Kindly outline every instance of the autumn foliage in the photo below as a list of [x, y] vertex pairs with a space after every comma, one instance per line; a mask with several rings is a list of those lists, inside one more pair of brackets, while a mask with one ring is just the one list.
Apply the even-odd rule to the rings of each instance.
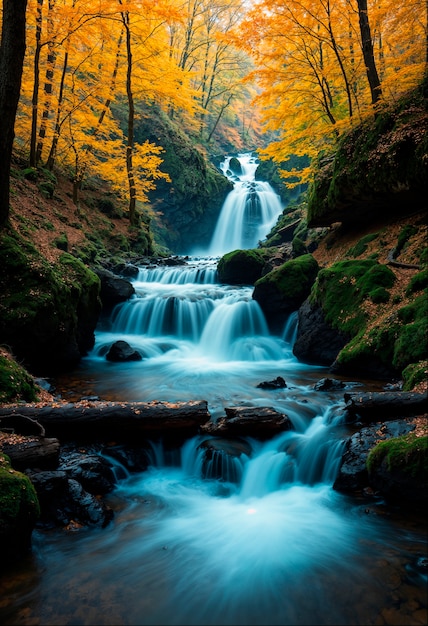
[[[426, 71], [427, 57], [427, 3], [422, 0], [309, 0], [260, 0], [242, 24], [235, 38], [235, 43], [253, 55], [255, 67], [250, 78], [257, 81], [260, 91], [256, 99], [257, 106], [261, 109], [266, 129], [276, 133], [277, 138], [263, 153], [281, 164], [293, 154], [314, 157], [324, 150], [334, 149], [337, 141], [344, 132], [373, 115], [383, 106], [393, 103], [408, 90], [420, 83]], [[308, 168], [298, 180], [310, 178], [312, 168]]]
[[[80, 189], [90, 175], [107, 179], [118, 194], [129, 201], [131, 222], [137, 203], [145, 203], [158, 178], [168, 178], [162, 170], [162, 146], [147, 141], [137, 143], [133, 131], [143, 110], [140, 104], [158, 106], [198, 144], [209, 148], [214, 139], [238, 149], [255, 148], [262, 118], [266, 141], [260, 154], [282, 164], [294, 155], [312, 158], [334, 147], [342, 134], [421, 81], [427, 66], [427, 5], [425, 0], [301, 0], [156, 0], [28, 0], [26, 34], [27, 43], [21, 92], [15, 127], [15, 146], [27, 155], [30, 166], [66, 169], [74, 183], [74, 200], [78, 205]], [[296, 178], [294, 170], [283, 175], [308, 181], [313, 170], [309, 167]]]

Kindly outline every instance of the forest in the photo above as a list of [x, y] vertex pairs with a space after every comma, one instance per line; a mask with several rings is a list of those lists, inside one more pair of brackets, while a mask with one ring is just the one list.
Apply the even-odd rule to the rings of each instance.
[[[391, 105], [422, 80], [427, 62], [426, 3], [421, 0], [368, 2], [363, 0], [260, 1], [224, 0], [170, 0], [148, 1], [30, 0], [26, 12], [26, 45], [15, 127], [14, 149], [25, 155], [29, 167], [60, 168], [72, 179], [75, 203], [88, 177], [95, 176], [107, 181], [129, 208], [129, 219], [133, 224], [137, 206], [150, 210], [147, 193], [169, 175], [162, 170], [162, 144], [135, 137], [135, 126], [139, 118], [159, 109], [184, 131], [194, 144], [209, 155], [224, 151], [257, 149], [262, 158], [269, 158], [280, 165], [285, 180], [290, 186], [311, 180], [318, 155], [334, 152], [343, 134], [373, 115], [386, 104]], [[294, 156], [306, 158], [305, 167], [283, 167]], [[2, 108], [10, 106], [4, 84]], [[7, 39], [3, 36], [2, 55], [7, 58]], [[20, 43], [14, 38], [10, 55]], [[20, 70], [15, 67], [12, 78], [17, 80]], [[21, 2], [19, 11], [25, 12], [25, 2]]]
[[428, 258], [427, 235], [428, 161], [428, 1], [421, 0], [1, 0], [0, 63], [0, 623], [10, 626], [57, 625], [300, 626], [426, 625], [428, 560], [426, 550], [428, 371]]

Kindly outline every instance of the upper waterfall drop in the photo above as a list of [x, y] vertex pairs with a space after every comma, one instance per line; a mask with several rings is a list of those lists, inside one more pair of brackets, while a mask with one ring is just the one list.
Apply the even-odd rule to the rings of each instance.
[[211, 256], [220, 256], [228, 252], [238, 249], [249, 249], [257, 247], [259, 241], [264, 239], [275, 224], [283, 209], [279, 196], [274, 191], [268, 182], [255, 181], [255, 176], [258, 165], [257, 158], [250, 153], [243, 153], [236, 157], [241, 167], [241, 172], [235, 172], [230, 169], [230, 162], [233, 157], [226, 157], [220, 168], [224, 174], [234, 185], [233, 190], [228, 194], [222, 209], [207, 253]]

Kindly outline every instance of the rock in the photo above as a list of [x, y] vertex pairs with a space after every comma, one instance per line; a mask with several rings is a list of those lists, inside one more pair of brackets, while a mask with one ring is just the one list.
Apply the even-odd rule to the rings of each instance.
[[100, 297], [104, 308], [110, 308], [116, 304], [127, 300], [136, 292], [131, 282], [121, 277], [117, 276], [109, 270], [100, 268], [94, 270], [101, 282]]
[[76, 451], [72, 452], [63, 452], [58, 469], [65, 472], [67, 476], [79, 482], [85, 490], [94, 495], [104, 495], [112, 491], [115, 485], [115, 479], [111, 464], [101, 456], [97, 454], [89, 454]]
[[316, 278], [319, 268], [318, 264], [312, 255], [306, 254], [285, 263], [256, 281], [254, 287], [253, 297], [258, 303], [267, 317], [276, 317], [285, 315], [297, 310], [309, 295], [312, 285]]
[[204, 450], [202, 464], [202, 474], [204, 478], [219, 480], [229, 483], [239, 483], [242, 477], [243, 470], [243, 466], [240, 461], [241, 456], [250, 457], [252, 451], [248, 442], [241, 440], [231, 440], [220, 438], [205, 439], [199, 446], [199, 449]]
[[333, 488], [339, 491], [346, 492], [353, 492], [362, 490], [369, 485], [368, 470], [367, 472], [366, 463], [369, 452], [378, 442], [394, 437], [399, 437], [408, 433], [414, 430], [415, 426], [411, 418], [386, 422], [378, 422], [368, 427], [365, 427], [352, 435], [345, 443], [345, 449], [338, 474], [334, 483]]
[[106, 355], [106, 359], [113, 362], [142, 361], [142, 355], [138, 351], [134, 349], [126, 342], [122, 340], [120, 340], [113, 343]]
[[265, 261], [261, 253], [256, 250], [235, 250], [225, 255], [219, 260], [217, 268], [219, 281], [228, 284], [252, 284], [262, 276], [262, 271], [265, 265]]
[[101, 500], [86, 491], [79, 482], [68, 477], [66, 472], [61, 470], [51, 471], [36, 471], [28, 470], [27, 473], [36, 490], [41, 510], [39, 525], [46, 528], [58, 526], [64, 527], [72, 523], [82, 526], [90, 525], [104, 527], [112, 519], [113, 513]]
[[250, 436], [262, 439], [271, 437], [281, 432], [294, 429], [292, 422], [287, 415], [281, 413], [270, 407], [231, 407], [225, 409], [226, 417], [219, 419], [217, 423], [210, 422], [201, 427], [202, 431], [212, 434], [225, 435]]
[[269, 389], [286, 388], [287, 386], [285, 381], [282, 377], [278, 376], [277, 378], [271, 381], [265, 381], [258, 384], [257, 387], [260, 388]]
[[345, 383], [342, 381], [328, 378], [324, 378], [319, 381], [313, 386], [316, 391], [333, 391], [341, 389], [345, 387]]
[[33, 529], [40, 514], [39, 502], [34, 487], [26, 475], [12, 468], [7, 456], [0, 454], [0, 570], [12, 562], [25, 555], [31, 549], [31, 537]]
[[312, 304], [308, 298], [300, 307], [298, 313], [298, 323], [296, 339], [293, 348], [293, 354], [301, 361], [308, 364], [325, 365], [327, 366], [332, 365], [341, 349], [347, 344], [351, 338], [343, 334], [326, 322], [322, 308], [316, 304]]

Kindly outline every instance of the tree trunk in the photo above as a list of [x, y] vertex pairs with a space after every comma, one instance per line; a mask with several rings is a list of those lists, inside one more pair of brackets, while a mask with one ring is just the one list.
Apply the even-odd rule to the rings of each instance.
[[205, 424], [210, 418], [206, 401], [195, 401], [172, 403], [163, 402], [135, 403], [104, 402], [100, 401], [82, 402], [72, 404], [39, 406], [35, 405], [27, 405], [12, 407], [0, 407], [0, 427], [3, 418], [9, 420], [16, 415], [33, 419], [43, 426], [47, 437], [84, 438], [88, 437], [103, 440], [109, 437], [118, 440], [130, 438], [134, 440], [144, 436], [186, 433], [197, 434], [200, 425]]
[[38, 106], [39, 87], [40, 79], [40, 64], [41, 44], [42, 22], [42, 18], [43, 0], [37, 0], [36, 36], [36, 46], [34, 58], [34, 78], [32, 100], [32, 117], [30, 143], [30, 158], [29, 163], [31, 167], [36, 167], [36, 140], [37, 128]]
[[134, 134], [134, 123], [135, 111], [132, 87], [132, 59], [131, 36], [129, 17], [129, 12], [123, 12], [122, 18], [126, 33], [127, 68], [126, 88], [128, 101], [128, 130], [126, 156], [126, 162], [129, 190], [129, 219], [132, 226], [137, 225], [136, 210], [136, 190], [133, 166]]
[[383, 421], [399, 417], [414, 416], [422, 415], [428, 411], [428, 397], [426, 393], [408, 392], [370, 392], [366, 393], [345, 393], [344, 397], [346, 404], [346, 409], [351, 419], [359, 418], [362, 422]]
[[366, 68], [366, 71], [371, 93], [372, 103], [374, 105], [379, 101], [382, 96], [382, 91], [374, 57], [374, 53], [367, 7], [367, 0], [357, 0], [359, 17], [359, 22], [361, 35], [363, 56]]
[[10, 172], [14, 135], [14, 129], [16, 113], [21, 87], [22, 70], [26, 44], [25, 36], [27, 0], [3, 0], [3, 15], [0, 54], [0, 227], [5, 225], [9, 219], [10, 183]]

